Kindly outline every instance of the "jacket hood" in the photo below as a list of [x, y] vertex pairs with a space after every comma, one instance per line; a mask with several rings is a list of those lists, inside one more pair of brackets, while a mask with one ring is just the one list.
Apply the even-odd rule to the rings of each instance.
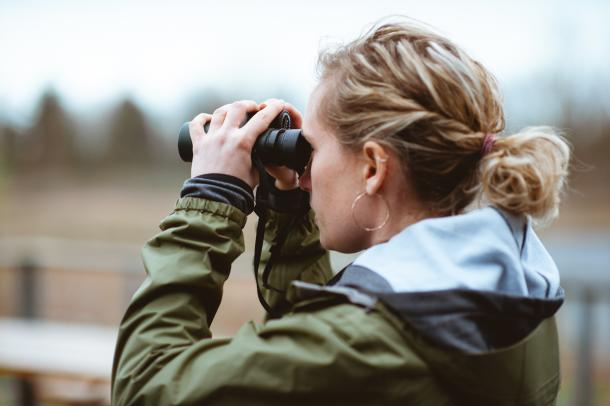
[[468, 353], [480, 353], [512, 345], [528, 335], [545, 319], [556, 313], [563, 300], [563, 291], [560, 286], [557, 267], [525, 217], [512, 215], [491, 206], [461, 215], [423, 220], [408, 227], [385, 243], [376, 245], [365, 251], [342, 272], [335, 285], [355, 288], [369, 293], [380, 300], [406, 322], [435, 344]]
[[393, 292], [417, 292], [452, 289], [471, 289], [496, 292], [527, 297], [547, 298], [556, 296], [559, 291], [559, 275], [556, 265], [525, 218], [511, 215], [502, 211], [489, 207], [461, 215], [423, 220], [405, 229], [387, 242], [372, 247], [361, 254], [352, 265], [369, 269], [386, 280]]
[[525, 218], [511, 215], [495, 208], [485, 208], [462, 215], [425, 220], [408, 227], [385, 243], [374, 246], [364, 252], [326, 285], [322, 287], [298, 281], [293, 282], [300, 299], [323, 297], [349, 302], [368, 309], [377, 309], [404, 332], [404, 343], [420, 357], [457, 404], [478, 405], [545, 405], [554, 403], [559, 389], [560, 375], [557, 331], [554, 316], [564, 300], [557, 267]]

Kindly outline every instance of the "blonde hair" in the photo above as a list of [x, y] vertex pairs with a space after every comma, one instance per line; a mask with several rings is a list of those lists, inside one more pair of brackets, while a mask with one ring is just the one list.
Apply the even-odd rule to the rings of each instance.
[[[496, 79], [480, 64], [447, 39], [421, 24], [409, 20], [374, 26], [368, 33], [352, 42], [334, 49], [321, 52], [318, 63], [321, 81], [329, 85], [323, 108], [318, 109], [322, 118], [345, 146], [358, 150], [367, 140], [375, 140], [397, 152], [404, 171], [420, 199], [445, 214], [459, 214], [478, 197], [512, 213], [529, 215], [539, 220], [550, 220], [557, 216], [561, 192], [566, 179], [570, 150], [563, 137], [548, 127], [532, 127], [510, 136], [499, 136], [506, 126]], [[483, 141], [487, 133], [497, 135], [491, 150], [483, 154]]]

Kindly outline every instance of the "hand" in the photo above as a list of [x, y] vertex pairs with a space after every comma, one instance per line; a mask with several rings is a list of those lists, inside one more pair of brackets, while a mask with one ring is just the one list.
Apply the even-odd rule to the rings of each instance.
[[292, 190], [298, 187], [298, 177], [296, 171], [293, 170], [284, 166], [265, 166], [265, 170], [275, 179], [275, 187], [280, 190]]
[[[191, 168], [191, 177], [211, 173], [219, 173], [231, 175], [241, 179], [253, 188], [259, 183], [259, 176], [251, 161], [251, 152], [254, 144], [259, 135], [265, 131], [276, 116], [284, 109], [288, 109], [285, 102], [275, 99], [271, 99], [259, 106], [253, 101], [240, 101], [225, 105], [217, 109], [212, 115], [203, 113], [198, 115], [190, 122], [189, 129], [193, 147], [193, 158]], [[257, 112], [241, 129], [240, 124], [244, 121], [248, 112]], [[210, 126], [206, 134], [204, 125], [211, 120]]]
[[[275, 187], [281, 190], [291, 190], [298, 187], [298, 177], [296, 171], [295, 171], [284, 166], [264, 166], [267, 172], [276, 179], [275, 183]], [[291, 128], [301, 128], [302, 124], [302, 115], [295, 107], [288, 103], [284, 103], [284, 109], [287, 110], [291, 117]], [[261, 103], [258, 108], [264, 108], [267, 103]]]

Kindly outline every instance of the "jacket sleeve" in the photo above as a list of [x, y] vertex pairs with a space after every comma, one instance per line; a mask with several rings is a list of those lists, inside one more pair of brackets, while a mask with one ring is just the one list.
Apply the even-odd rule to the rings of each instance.
[[210, 325], [220, 303], [223, 285], [228, 276], [231, 264], [244, 250], [244, 243], [242, 229], [246, 221], [245, 214], [233, 206], [203, 199], [187, 197], [178, 200], [175, 210], [160, 225], [161, 232], [147, 242], [142, 251], [142, 259], [148, 276], [133, 297], [121, 323], [115, 352], [112, 377], [113, 393], [113, 404], [128, 404], [144, 382], [154, 376], [177, 355], [201, 340], [211, 337]]
[[268, 211], [268, 223], [266, 224], [263, 248], [259, 268], [259, 283], [265, 299], [273, 309], [282, 314], [286, 313], [292, 305], [292, 300], [287, 293], [290, 283], [295, 280], [324, 285], [333, 277], [329, 254], [320, 244], [319, 237], [319, 230], [314, 220], [314, 212], [310, 209], [305, 215], [298, 218], [284, 243], [280, 253], [275, 257], [267, 284], [273, 288], [268, 289], [263, 286], [262, 278], [264, 269], [270, 257], [270, 249], [280, 230], [288, 224], [294, 215], [290, 213], [280, 213], [273, 210]]
[[[251, 385], [256, 386], [255, 379], [237, 367], [248, 356], [248, 351], [272, 354], [269, 363], [286, 362], [290, 354], [281, 355], [287, 346], [298, 347], [313, 339], [311, 333], [303, 334], [303, 326], [279, 327], [285, 338], [298, 332], [302, 338], [289, 341], [289, 345], [276, 345], [275, 341], [285, 341], [280, 338], [270, 339], [265, 337], [254, 323], [246, 324], [234, 340], [211, 339], [210, 325], [220, 303], [223, 285], [229, 274], [231, 263], [244, 251], [243, 228], [247, 218], [241, 211], [229, 205], [203, 199], [186, 197], [178, 200], [175, 211], [162, 221], [160, 233], [146, 243], [142, 251], [147, 278], [135, 294], [121, 322], [115, 353], [112, 377], [112, 391], [113, 405], [142, 404], [138, 400], [158, 404], [155, 397], [167, 399], [169, 404], [181, 404], [203, 399], [236, 379], [247, 387]], [[298, 228], [306, 234], [297, 233], [290, 237], [285, 249], [289, 254], [282, 256], [271, 282], [283, 286], [289, 283], [292, 277], [323, 282], [330, 269], [326, 252], [320, 249], [316, 234], [310, 235], [314, 220], [309, 216]], [[268, 224], [269, 238], [285, 218], [278, 216]], [[189, 381], [196, 378], [199, 388], [189, 388]], [[314, 266], [314, 271], [305, 271], [308, 265]], [[287, 275], [277, 277], [278, 273], [286, 271]]]

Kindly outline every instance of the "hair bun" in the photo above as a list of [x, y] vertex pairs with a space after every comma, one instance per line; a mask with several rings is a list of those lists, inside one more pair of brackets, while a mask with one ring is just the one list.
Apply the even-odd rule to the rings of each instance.
[[560, 199], [567, 179], [570, 154], [570, 148], [565, 139], [552, 128], [544, 126], [526, 128], [519, 133], [506, 137], [496, 139], [493, 151], [482, 158], [480, 165], [480, 175], [484, 197], [490, 204], [516, 214], [525, 214], [544, 224], [557, 218]]

